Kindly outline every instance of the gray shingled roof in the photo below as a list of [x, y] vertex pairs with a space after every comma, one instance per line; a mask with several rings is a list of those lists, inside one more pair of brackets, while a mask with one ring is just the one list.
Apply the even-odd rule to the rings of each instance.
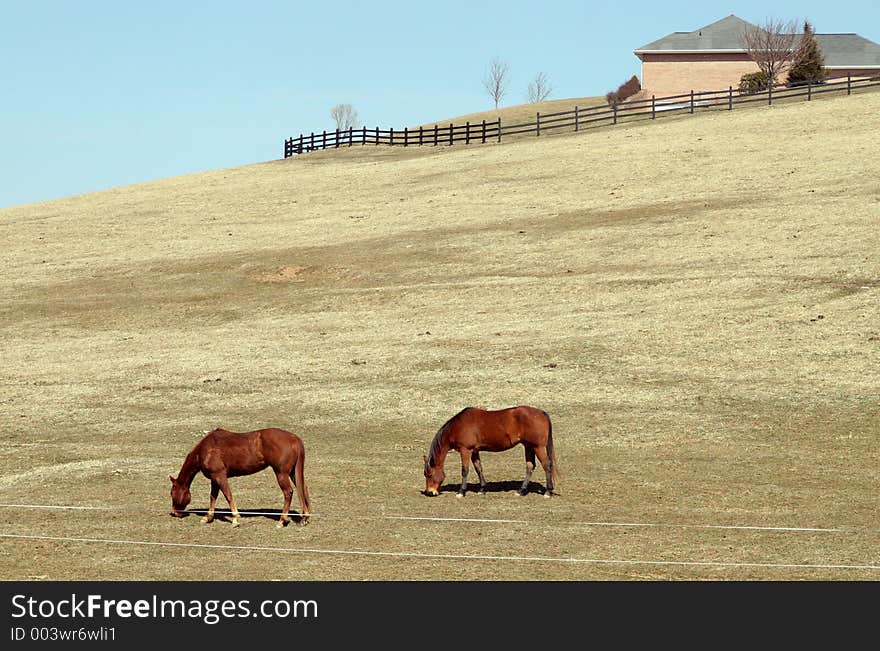
[[858, 67], [863, 66], [880, 67], [880, 45], [869, 40], [857, 34], [816, 34], [816, 39], [823, 53], [826, 67]]
[[[636, 54], [666, 52], [695, 52], [744, 51], [741, 41], [741, 35], [745, 28], [753, 25], [732, 14], [720, 20], [690, 32], [675, 32], [634, 50]], [[815, 34], [824, 56], [826, 67], [880, 67], [880, 45], [854, 33], [847, 34]]]

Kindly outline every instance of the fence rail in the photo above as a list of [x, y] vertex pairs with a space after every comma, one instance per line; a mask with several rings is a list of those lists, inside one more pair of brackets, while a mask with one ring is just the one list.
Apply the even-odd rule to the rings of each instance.
[[821, 83], [810, 83], [794, 86], [783, 84], [772, 85], [758, 92], [744, 92], [732, 87], [718, 91], [692, 91], [683, 94], [615, 103], [611, 105], [580, 108], [576, 106], [574, 110], [543, 114], [537, 111], [534, 121], [503, 125], [500, 117], [494, 121], [469, 122], [399, 130], [362, 127], [355, 129], [315, 132], [284, 140], [284, 157], [325, 149], [362, 145], [415, 146], [433, 146], [501, 142], [504, 136], [532, 134], [539, 138], [543, 133], [565, 128], [577, 130], [638, 119], [655, 119], [661, 116], [716, 109], [733, 110], [734, 106], [761, 102], [769, 105], [789, 98], [804, 97], [809, 101], [816, 95], [835, 92], [845, 92], [848, 96], [855, 90], [880, 86], [880, 77], [858, 78], [847, 77]]

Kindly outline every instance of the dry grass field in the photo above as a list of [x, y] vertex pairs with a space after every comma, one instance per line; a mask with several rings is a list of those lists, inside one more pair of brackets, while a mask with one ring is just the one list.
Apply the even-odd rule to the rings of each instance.
[[[0, 579], [371, 580], [880, 580], [880, 400], [880, 159], [880, 93], [639, 124], [497, 145], [399, 149], [356, 147], [170, 179], [0, 211], [3, 268], [0, 274]], [[169, 480], [203, 432], [220, 426], [237, 431], [279, 425], [303, 436], [314, 520], [277, 530], [270, 518], [253, 514], [239, 527], [169, 517]], [[561, 473], [557, 498], [542, 499], [543, 471], [536, 469], [532, 494], [515, 497], [524, 469], [522, 448], [483, 456], [490, 493], [457, 499], [458, 455], [447, 458], [447, 486], [439, 498], [424, 497], [421, 458], [441, 423], [467, 405], [495, 408], [526, 403], [550, 413]], [[280, 510], [281, 494], [269, 471], [230, 482], [241, 510]], [[191, 510], [207, 507], [208, 481], [197, 476]], [[102, 507], [66, 511], [8, 506], [17, 504]]]
[[451, 120], [425, 123], [422, 127], [433, 128], [436, 123], [441, 127], [452, 122], [456, 125], [463, 125], [467, 122], [475, 124], [484, 120], [491, 122], [501, 119], [504, 125], [534, 122], [539, 111], [542, 115], [554, 113], [574, 111], [576, 107], [580, 109], [599, 107], [607, 107], [607, 103], [604, 97], [583, 97], [581, 98], [566, 98], [501, 107], [499, 109], [473, 113], [457, 117]]

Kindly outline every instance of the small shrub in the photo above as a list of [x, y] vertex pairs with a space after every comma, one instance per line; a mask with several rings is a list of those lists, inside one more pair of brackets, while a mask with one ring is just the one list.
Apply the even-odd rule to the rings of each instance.
[[[761, 71], [742, 75], [739, 85], [739, 90], [741, 94], [756, 94], [767, 90], [768, 86], [768, 78], [766, 73]], [[775, 76], [772, 83], [776, 83]]]
[[641, 91], [641, 85], [638, 77], [634, 75], [626, 82], [619, 86], [617, 90], [607, 93], [605, 97], [608, 104], [612, 104], [616, 102], [621, 102]]

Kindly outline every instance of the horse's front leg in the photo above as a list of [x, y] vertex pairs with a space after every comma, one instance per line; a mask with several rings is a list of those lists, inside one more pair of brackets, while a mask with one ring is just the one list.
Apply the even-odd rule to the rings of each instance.
[[202, 523], [209, 523], [213, 522], [216, 502], [220, 491], [220, 485], [212, 479], [211, 484], [211, 492], [208, 512], [202, 519]]
[[240, 514], [232, 496], [228, 480], [225, 474], [218, 477], [217, 480], [221, 490], [229, 505], [232, 512], [232, 526], [235, 527], [239, 526], [240, 522]]
[[467, 487], [467, 478], [469, 471], [469, 467], [472, 454], [472, 451], [468, 449], [463, 448], [460, 450], [461, 462], [461, 472], [462, 478], [460, 490], [457, 494], [459, 498], [464, 497]]

